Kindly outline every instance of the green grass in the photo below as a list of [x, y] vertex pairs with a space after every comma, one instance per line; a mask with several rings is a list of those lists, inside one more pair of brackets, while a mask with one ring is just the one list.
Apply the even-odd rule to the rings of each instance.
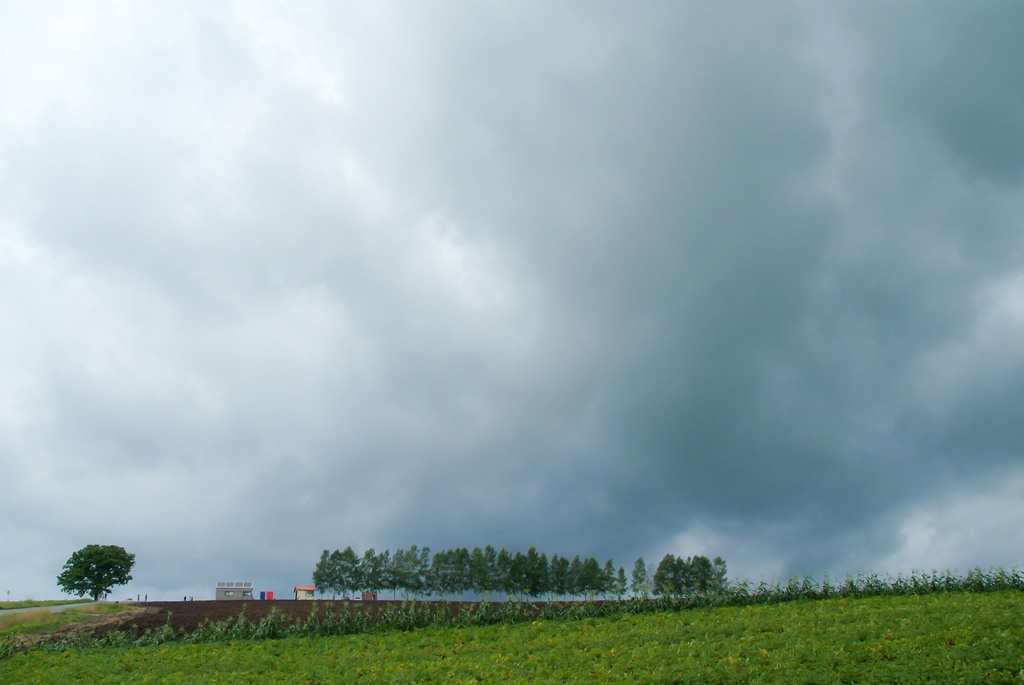
[[728, 683], [1024, 683], [1024, 591], [1009, 591], [809, 600], [755, 606], [715, 608], [573, 620], [549, 620], [464, 628], [449, 627], [331, 637], [290, 637], [285, 639], [202, 643], [173, 642], [151, 647], [85, 647], [29, 651], [0, 661], [0, 683], [118, 682], [123, 683], [316, 683], [361, 681], [375, 683], [571, 682]]
[[19, 609], [75, 604], [82, 604], [91, 603], [92, 599], [72, 599], [68, 600], [30, 600], [7, 602], [0, 601], [0, 610]]
[[20, 635], [45, 633], [67, 624], [86, 620], [98, 615], [107, 615], [120, 612], [127, 608], [123, 605], [103, 603], [90, 603], [79, 606], [72, 606], [60, 612], [55, 612], [45, 608], [36, 608], [26, 611], [7, 614], [0, 614], [0, 637], [16, 634]]

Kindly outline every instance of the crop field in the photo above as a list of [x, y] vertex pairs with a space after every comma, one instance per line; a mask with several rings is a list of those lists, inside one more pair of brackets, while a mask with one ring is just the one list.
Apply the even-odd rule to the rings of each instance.
[[192, 642], [175, 641], [151, 646], [71, 646], [16, 654], [0, 661], [0, 683], [122, 682], [127, 683], [317, 683], [361, 681], [375, 683], [576, 682], [725, 683], [1024, 683], [1024, 593], [1018, 590], [815, 600], [640, 614], [619, 613], [597, 618], [547, 620], [469, 627], [442, 627], [348, 635]]

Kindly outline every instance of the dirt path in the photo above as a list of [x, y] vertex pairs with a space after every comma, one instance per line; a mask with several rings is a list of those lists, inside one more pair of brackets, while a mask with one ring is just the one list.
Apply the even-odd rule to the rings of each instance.
[[71, 607], [86, 607], [93, 606], [97, 602], [84, 603], [81, 602], [77, 603], [73, 603], [57, 605], [49, 605], [25, 607], [10, 609], [0, 609], [0, 615], [21, 613], [29, 611], [47, 610], [55, 612], [60, 612]]

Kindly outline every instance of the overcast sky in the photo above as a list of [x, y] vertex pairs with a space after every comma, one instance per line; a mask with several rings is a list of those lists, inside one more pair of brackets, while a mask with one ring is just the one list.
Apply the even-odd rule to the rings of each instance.
[[618, 2], [580, 1], [278, 2], [0, 2], [0, 591], [13, 599], [57, 597], [56, 575], [72, 552], [89, 543], [121, 545], [138, 556], [133, 582], [113, 594], [211, 597], [217, 580], [248, 580], [282, 595], [308, 581], [322, 549], [485, 546], [612, 559], [628, 570], [641, 554], [653, 566], [664, 554], [724, 556], [733, 579], [1006, 566], [1024, 561], [1024, 4], [1017, 2]]

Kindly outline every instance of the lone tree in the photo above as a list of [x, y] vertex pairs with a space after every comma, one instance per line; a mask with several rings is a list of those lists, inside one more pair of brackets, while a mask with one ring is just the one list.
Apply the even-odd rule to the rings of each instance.
[[98, 545], [92, 544], [74, 552], [66, 563], [57, 578], [58, 584], [66, 593], [82, 596], [88, 593], [94, 600], [98, 600], [101, 594], [110, 592], [113, 586], [125, 584], [132, 580], [130, 572], [135, 562], [135, 554], [130, 554], [122, 547], [111, 545]]

